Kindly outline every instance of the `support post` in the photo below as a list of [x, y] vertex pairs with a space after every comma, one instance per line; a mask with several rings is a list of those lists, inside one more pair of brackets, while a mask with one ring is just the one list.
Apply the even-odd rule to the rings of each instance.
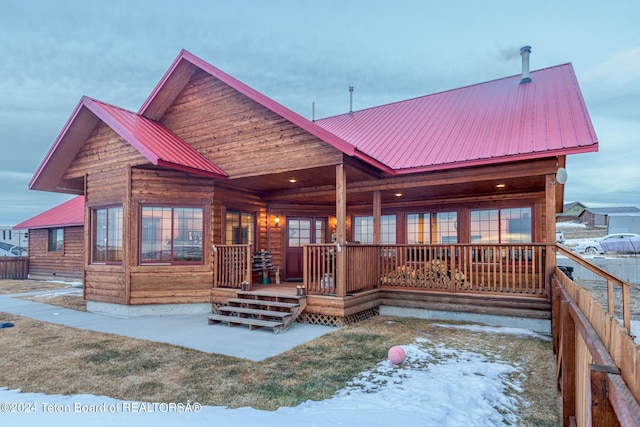
[[380, 190], [375, 190], [373, 193], [373, 245], [381, 245], [381, 194]]
[[347, 277], [346, 270], [346, 250], [345, 246], [346, 242], [346, 172], [344, 164], [336, 165], [336, 218], [337, 222], [336, 227], [336, 241], [342, 250], [337, 252], [336, 287], [336, 296], [341, 297], [346, 297], [346, 281]]
[[551, 280], [556, 268], [556, 260], [555, 241], [556, 225], [555, 218], [556, 192], [555, 187], [557, 185], [555, 178], [555, 174], [546, 174], [545, 199], [546, 245], [545, 270], [545, 283], [547, 296], [550, 296]]

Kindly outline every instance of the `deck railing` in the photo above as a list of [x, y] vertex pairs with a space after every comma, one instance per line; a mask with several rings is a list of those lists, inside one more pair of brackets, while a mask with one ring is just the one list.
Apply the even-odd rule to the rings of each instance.
[[247, 288], [250, 289], [252, 279], [251, 260], [251, 245], [217, 245], [213, 246], [214, 288], [223, 287], [238, 288], [242, 287], [243, 282], [247, 284]]
[[0, 257], [0, 279], [28, 279], [28, 257]]
[[[640, 426], [640, 377], [637, 372], [640, 361], [640, 348], [630, 335], [630, 331], [613, 316], [613, 296], [609, 295], [608, 308], [604, 309], [597, 299], [586, 290], [576, 284], [557, 268], [552, 283], [552, 319], [553, 347], [557, 357], [557, 372], [562, 395], [562, 425]], [[610, 275], [586, 261], [580, 263], [596, 273], [603, 272], [605, 278]], [[629, 301], [625, 298], [623, 313], [629, 313]], [[562, 253], [573, 258], [572, 254], [559, 248]], [[615, 278], [624, 286], [625, 282]]]
[[468, 244], [446, 245], [342, 245], [306, 245], [304, 255], [305, 275], [304, 280], [309, 293], [336, 293], [338, 287], [336, 270], [338, 251], [344, 251], [346, 259], [346, 293], [352, 293], [363, 289], [379, 287], [398, 289], [451, 292], [514, 294], [524, 294], [534, 296], [548, 296], [544, 275], [546, 246], [542, 244], [510, 245], [480, 245]]
[[458, 244], [454, 245], [387, 245], [381, 247], [381, 287], [416, 289], [451, 292], [547, 295], [544, 277], [544, 257], [546, 246], [541, 244], [511, 245], [489, 245]]

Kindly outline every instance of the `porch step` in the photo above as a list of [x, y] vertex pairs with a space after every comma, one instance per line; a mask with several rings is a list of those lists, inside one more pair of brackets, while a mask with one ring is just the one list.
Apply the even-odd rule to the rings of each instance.
[[237, 304], [240, 306], [256, 306], [273, 307], [291, 309], [299, 307], [300, 303], [291, 303], [276, 301], [255, 300], [251, 299], [243, 298], [233, 298], [228, 300], [229, 305], [233, 305]]
[[273, 332], [277, 333], [281, 332], [285, 322], [264, 320], [253, 318], [245, 318], [237, 316], [221, 315], [214, 314], [209, 316], [208, 320], [209, 324], [227, 322], [229, 326], [234, 326], [240, 324], [248, 325], [250, 330], [252, 330], [261, 327], [268, 327], [272, 328]]
[[230, 327], [241, 324], [248, 325], [250, 330], [262, 327], [271, 328], [274, 333], [286, 331], [302, 312], [306, 306], [306, 297], [287, 294], [259, 291], [255, 292], [249, 291], [238, 292], [237, 297], [227, 299], [227, 306], [218, 307], [217, 313], [209, 316], [209, 324], [227, 322]]
[[[242, 315], [253, 316], [260, 318], [262, 317], [273, 318], [283, 318], [288, 316], [292, 316], [290, 312], [275, 311], [240, 307], [221, 307], [218, 309], [219, 313], [229, 313], [229, 315], [234, 315], [234, 313], [242, 317]], [[269, 319], [261, 319], [264, 320], [271, 320]]]

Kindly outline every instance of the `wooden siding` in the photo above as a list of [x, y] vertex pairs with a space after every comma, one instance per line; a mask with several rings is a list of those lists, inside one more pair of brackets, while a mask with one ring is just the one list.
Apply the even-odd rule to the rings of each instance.
[[125, 282], [124, 267], [115, 265], [90, 265], [85, 266], [84, 296], [86, 300], [117, 304], [125, 304]]
[[122, 168], [129, 165], [137, 165], [149, 163], [140, 153], [104, 123], [100, 122], [89, 137], [76, 155], [64, 174], [63, 179], [70, 179], [82, 177], [91, 173], [110, 171]]
[[233, 178], [263, 175], [310, 167], [315, 167], [336, 164], [342, 162], [342, 153], [338, 150], [245, 96], [204, 72], [198, 72], [191, 79], [167, 111], [161, 122], [176, 134], [204, 155]]
[[[126, 303], [132, 305], [147, 304], [210, 302], [210, 289], [213, 285], [211, 248], [213, 232], [211, 222], [212, 202], [214, 194], [214, 183], [212, 179], [190, 175], [185, 173], [160, 169], [132, 168], [131, 173], [129, 240], [129, 253], [125, 254], [127, 283], [128, 289]], [[140, 208], [145, 205], [170, 206], [201, 206], [204, 210], [203, 264], [183, 266], [155, 265], [140, 265], [139, 259], [140, 223]]]
[[68, 227], [64, 229], [64, 245], [62, 251], [48, 251], [48, 243], [49, 229], [37, 229], [29, 230], [29, 275], [33, 277], [58, 277], [76, 279], [82, 279], [84, 266], [84, 238], [83, 227]]

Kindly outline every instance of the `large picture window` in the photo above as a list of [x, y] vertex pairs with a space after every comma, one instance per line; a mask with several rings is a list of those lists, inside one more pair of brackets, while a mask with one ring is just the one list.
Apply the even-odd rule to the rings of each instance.
[[493, 243], [497, 244], [520, 243], [532, 243], [532, 215], [530, 207], [516, 208], [477, 210], [470, 211], [471, 243]]
[[65, 229], [61, 228], [48, 229], [48, 252], [58, 252], [63, 251], [64, 241], [64, 230]]
[[107, 208], [92, 209], [92, 263], [121, 263], [123, 256], [123, 224], [122, 207], [111, 207]]
[[226, 244], [254, 244], [255, 238], [254, 229], [255, 219], [255, 215], [251, 213], [246, 213], [235, 211], [227, 211], [226, 216]]
[[457, 225], [457, 212], [439, 212], [437, 213], [416, 213], [407, 215], [407, 244], [454, 244], [458, 242]]
[[[353, 239], [363, 244], [373, 244], [373, 216], [357, 216], [353, 218]], [[382, 215], [380, 224], [381, 244], [396, 244], [396, 215]]]
[[141, 232], [140, 263], [145, 264], [169, 264], [192, 263], [201, 264], [203, 260], [203, 209], [194, 207], [173, 207], [143, 206], [141, 210]]

